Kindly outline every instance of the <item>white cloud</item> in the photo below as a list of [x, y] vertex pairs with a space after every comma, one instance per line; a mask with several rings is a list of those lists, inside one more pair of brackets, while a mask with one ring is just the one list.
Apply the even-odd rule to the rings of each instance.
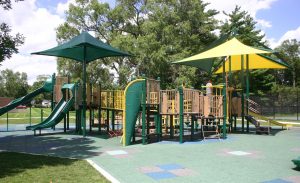
[[8, 23], [11, 27], [14, 34], [18, 32], [25, 36], [25, 43], [19, 49], [19, 54], [14, 55], [9, 59], [4, 61], [0, 67], [0, 70], [3, 70], [7, 68], [16, 71], [22, 72], [26, 72], [28, 76], [29, 80], [29, 85], [33, 83], [38, 75], [43, 74], [51, 74], [56, 72], [56, 62], [54, 57], [38, 56], [30, 55], [31, 52], [39, 51], [53, 47], [57, 45], [55, 29], [64, 21], [59, 15], [51, 13], [50, 10], [43, 8], [38, 8], [36, 5], [36, 0], [29, 0], [16, 3], [13, 1], [13, 6], [11, 10], [7, 11], [0, 11], [0, 21]]
[[63, 3], [61, 3], [61, 2], [57, 4], [56, 12], [59, 16], [63, 17], [65, 16], [65, 12], [68, 10], [69, 6], [71, 3], [74, 4], [75, 4], [75, 0], [68, 0], [67, 2]]
[[218, 20], [225, 21], [227, 17], [228, 16], [224, 15], [223, 11], [227, 13], [231, 13], [234, 9], [236, 5], [241, 6], [242, 10], [249, 12], [249, 13], [258, 23], [258, 25], [264, 28], [268, 28], [271, 27], [271, 22], [270, 22], [266, 20], [258, 19], [256, 18], [256, 14], [259, 10], [268, 9], [271, 7], [272, 3], [273, 3], [278, 0], [225, 0], [227, 1], [221, 0], [204, 0], [204, 2], [210, 3], [207, 8], [214, 9], [215, 9], [220, 12], [216, 17]]
[[276, 41], [276, 39], [272, 38], [268, 39], [270, 42], [271, 48], [274, 48], [280, 45], [284, 40], [291, 39], [298, 39], [296, 40], [300, 41], [300, 26], [296, 29], [287, 31], [281, 38]]
[[268, 21], [261, 19], [256, 19], [256, 21], [258, 25], [258, 26], [267, 28], [271, 28], [272, 26], [270, 21]]

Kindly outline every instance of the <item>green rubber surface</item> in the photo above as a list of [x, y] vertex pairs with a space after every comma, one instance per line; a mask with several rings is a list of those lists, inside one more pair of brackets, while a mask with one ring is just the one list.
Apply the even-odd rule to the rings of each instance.
[[[123, 147], [120, 143], [121, 137], [109, 138], [108, 140], [106, 136], [90, 136], [83, 138], [82, 136], [69, 134], [57, 134], [38, 136], [34, 137], [30, 131], [6, 132], [0, 133], [0, 150], [23, 152], [39, 154], [46, 154], [52, 156], [69, 157], [83, 159], [90, 159], [109, 173], [121, 182], [179, 182], [249, 182], [265, 182], [279, 180], [294, 182], [299, 182], [300, 178], [300, 170], [290, 161], [300, 154], [300, 128], [293, 128], [290, 130], [279, 131], [274, 135], [234, 134], [228, 134], [228, 139], [224, 140], [209, 140], [194, 142], [186, 142], [182, 144], [167, 141], [145, 145], [140, 144]], [[179, 166], [179, 169], [172, 169]], [[168, 170], [161, 170], [166, 167]]]

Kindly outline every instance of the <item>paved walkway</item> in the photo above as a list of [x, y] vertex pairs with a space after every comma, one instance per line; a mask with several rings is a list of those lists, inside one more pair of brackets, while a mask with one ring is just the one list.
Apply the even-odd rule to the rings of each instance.
[[180, 144], [176, 142], [169, 142], [165, 141], [158, 143], [146, 145], [136, 145], [125, 147], [120, 146], [120, 137], [107, 139], [103, 136], [96, 136], [84, 138], [77, 135], [60, 133], [62, 129], [57, 129], [54, 134], [52, 130], [46, 131], [49, 135], [33, 136], [33, 131], [0, 132], [0, 150], [13, 151], [73, 158], [87, 159], [91, 160], [104, 169], [121, 182], [201, 182], [300, 182], [300, 171], [296, 169], [290, 159], [300, 156], [300, 129], [295, 128], [290, 130], [281, 131], [273, 135], [230, 134], [227, 140], [209, 140]]

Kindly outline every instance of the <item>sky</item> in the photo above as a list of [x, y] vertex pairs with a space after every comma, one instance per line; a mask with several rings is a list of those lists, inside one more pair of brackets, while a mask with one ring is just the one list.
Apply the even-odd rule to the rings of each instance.
[[[31, 85], [36, 79], [37, 75], [50, 75], [56, 72], [56, 57], [32, 55], [30, 53], [50, 48], [57, 46], [55, 30], [58, 26], [64, 22], [65, 12], [68, 8], [69, 4], [76, 0], [26, 0], [18, 3], [13, 3], [13, 10], [5, 11], [0, 7], [0, 22], [5, 22], [10, 25], [14, 34], [18, 32], [25, 36], [25, 43], [19, 49], [19, 53], [14, 55], [0, 64], [0, 70], [11, 69], [15, 72], [25, 72], [28, 76], [28, 83]], [[258, 23], [257, 28], [262, 30], [265, 34], [267, 40], [273, 49], [286, 39], [296, 39], [300, 41], [300, 16], [296, 9], [300, 7], [300, 0], [202, 0], [205, 2], [210, 3], [207, 8], [214, 9], [220, 12], [215, 18], [223, 21], [227, 18], [222, 12], [230, 13], [237, 5], [241, 6], [243, 10], [247, 10]], [[112, 8], [115, 4], [115, 0], [99, 0], [102, 2], [108, 2]]]

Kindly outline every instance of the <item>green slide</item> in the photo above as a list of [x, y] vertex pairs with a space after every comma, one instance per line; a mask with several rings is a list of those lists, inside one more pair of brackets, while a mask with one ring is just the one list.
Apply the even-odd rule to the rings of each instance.
[[126, 145], [130, 145], [131, 139], [132, 139], [138, 115], [140, 111], [143, 91], [145, 90], [145, 79], [138, 79], [133, 81], [128, 84], [125, 90], [125, 111], [124, 116], [125, 122], [123, 132], [123, 145], [128, 146]]
[[73, 96], [75, 96], [74, 94], [75, 84], [64, 84], [62, 88], [62, 92], [66, 92], [67, 88], [71, 90], [73, 95], [70, 99], [66, 100], [65, 97], [62, 98], [51, 113], [49, 117], [42, 122], [36, 125], [26, 127], [27, 130], [38, 130], [46, 128], [54, 127], [56, 125], [64, 118], [67, 113], [71, 108], [74, 105], [75, 99]]
[[30, 101], [36, 96], [44, 92], [51, 92], [53, 89], [52, 85], [53, 87], [52, 79], [48, 79], [42, 87], [20, 98], [14, 100], [7, 105], [1, 108], [0, 109], [0, 116], [12, 110], [18, 106], [26, 103]]
[[47, 118], [47, 119], [40, 123], [35, 125], [29, 126], [26, 127], [26, 130], [31, 130], [39, 126], [48, 122], [49, 120], [49, 119], [53, 118], [53, 117], [57, 112], [64, 103], [65, 105], [65, 101], [62, 97], [61, 99], [58, 104], [57, 104], [53, 110]]

